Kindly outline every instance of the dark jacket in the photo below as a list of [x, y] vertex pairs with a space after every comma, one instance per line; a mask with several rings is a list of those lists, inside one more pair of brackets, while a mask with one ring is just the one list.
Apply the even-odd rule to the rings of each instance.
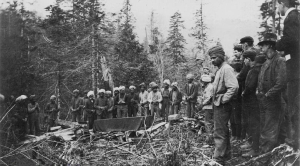
[[250, 100], [255, 100], [256, 98], [256, 91], [258, 83], [258, 78], [261, 68], [262, 65], [257, 65], [253, 67], [249, 70], [249, 71], [246, 78], [245, 84], [245, 88], [243, 92], [243, 97], [246, 102]]
[[286, 84], [286, 68], [285, 59], [281, 57], [276, 53], [272, 59], [269, 59], [262, 65], [260, 73], [259, 72], [258, 89], [259, 93], [265, 94], [268, 98], [274, 98], [279, 97]]
[[85, 110], [87, 114], [87, 117], [91, 117], [95, 115], [95, 109], [96, 111], [94, 104], [95, 104], [95, 100], [93, 99], [87, 99], [85, 103]]
[[57, 119], [59, 110], [58, 105], [57, 103], [53, 103], [51, 102], [47, 104], [46, 107], [45, 111], [48, 115], [50, 119], [55, 120]]
[[189, 86], [188, 82], [185, 86], [185, 92], [187, 97], [191, 97], [192, 98], [186, 101], [194, 103], [198, 102], [197, 101], [198, 89], [199, 85], [197, 83], [193, 82], [191, 87], [189, 90]]
[[122, 94], [117, 94], [119, 95], [115, 97], [115, 99], [114, 104], [117, 105], [128, 105], [128, 104], [130, 101], [128, 96], [126, 93], [125, 96], [121, 99], [123, 99], [125, 103], [119, 103], [120, 99], [120, 95]]
[[[246, 79], [248, 73], [250, 69], [250, 67], [245, 65], [243, 61], [242, 64], [242, 68], [239, 74], [238, 73], [237, 80], [240, 82], [244, 82]], [[251, 47], [246, 51], [254, 51], [258, 53], [259, 51], [253, 47]]]
[[284, 51], [284, 55], [290, 54], [291, 58], [289, 61], [288, 59], [286, 63], [287, 71], [287, 77], [288, 81], [300, 78], [300, 72], [299, 74], [300, 66], [300, 54], [299, 50], [300, 44], [300, 16], [298, 11], [296, 10], [292, 10], [286, 17], [284, 21], [284, 24], [283, 35], [280, 40], [277, 41], [276, 45], [276, 49], [279, 51]]
[[[175, 100], [174, 101], [174, 105], [180, 105], [180, 104], [182, 100], [182, 94], [178, 89], [177, 91], [177, 95]], [[173, 102], [173, 94], [174, 90], [172, 89], [169, 95], [170, 102]]]
[[96, 98], [94, 106], [96, 110], [96, 113], [97, 115], [106, 114], [106, 113], [108, 106], [108, 99], [105, 97], [101, 98], [101, 97], [97, 98]]

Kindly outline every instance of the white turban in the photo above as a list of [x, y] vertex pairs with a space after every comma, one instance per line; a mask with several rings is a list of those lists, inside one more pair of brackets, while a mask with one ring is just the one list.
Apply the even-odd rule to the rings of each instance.
[[50, 98], [50, 100], [55, 99], [56, 99], [56, 96], [54, 95], [53, 94]]
[[131, 89], [136, 89], [136, 87], [132, 85], [128, 88]]
[[170, 85], [172, 86], [176, 86], [177, 88], [178, 84], [177, 82], [174, 82]]
[[22, 95], [20, 96], [15, 100], [17, 101], [21, 101], [27, 99], [27, 96], [26, 95]]
[[205, 82], [211, 82], [211, 76], [209, 75], [202, 75], [201, 78], [202, 81]]
[[171, 84], [169, 79], [166, 79], [166, 81], [165, 79], [163, 83], [165, 83], [169, 85]]
[[76, 89], [72, 92], [75, 93], [79, 93], [79, 91], [80, 90]]
[[109, 91], [104, 92], [107, 94], [111, 94], [113, 92]]
[[125, 86], [121, 86], [120, 85], [119, 90], [125, 90]]
[[100, 89], [98, 93], [105, 93], [105, 90], [104, 89]]
[[90, 91], [87, 93], [87, 97], [94, 96], [94, 91]]
[[115, 91], [119, 91], [119, 87], [116, 87], [112, 90]]
[[192, 74], [187, 74], [186, 78], [189, 79], [193, 79], [194, 75]]

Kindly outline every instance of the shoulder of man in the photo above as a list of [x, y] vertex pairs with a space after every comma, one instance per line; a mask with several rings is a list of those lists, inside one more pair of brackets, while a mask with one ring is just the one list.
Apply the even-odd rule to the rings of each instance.
[[290, 12], [289, 13], [286, 17], [285, 21], [285, 23], [287, 19], [287, 21], [290, 20], [294, 20], [292, 19], [298, 20], [299, 23], [300, 20], [298, 19], [300, 16], [300, 14], [297, 9], [295, 9]]

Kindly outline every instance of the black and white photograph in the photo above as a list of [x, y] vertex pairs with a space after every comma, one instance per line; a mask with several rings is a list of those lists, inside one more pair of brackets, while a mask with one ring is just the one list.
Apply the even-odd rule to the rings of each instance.
[[300, 166], [300, 0], [0, 0], [0, 166], [180, 166]]

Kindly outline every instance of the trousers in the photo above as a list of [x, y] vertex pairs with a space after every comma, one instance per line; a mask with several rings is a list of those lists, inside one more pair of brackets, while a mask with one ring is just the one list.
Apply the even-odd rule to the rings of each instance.
[[[160, 111], [159, 104], [152, 104], [151, 107], [151, 115], [154, 115], [154, 111], [156, 113], [159, 114]], [[159, 116], [160, 115], [158, 115], [158, 116]]]
[[213, 133], [215, 145], [214, 155], [214, 159], [218, 162], [223, 165], [225, 162], [225, 160], [230, 158], [231, 156], [231, 149], [229, 137], [229, 130], [228, 123], [230, 119], [231, 114], [231, 110], [232, 108], [230, 103], [225, 103], [227, 104], [221, 104], [218, 106], [214, 106], [214, 135]]
[[195, 103], [193, 102], [187, 102], [186, 116], [189, 118], [193, 118], [194, 117], [195, 107]]
[[128, 116], [128, 106], [126, 105], [117, 105], [117, 118], [129, 117]]
[[169, 115], [178, 114], [179, 112], [180, 105], [176, 105], [178, 104], [174, 105], [170, 105], [170, 110], [169, 108], [170, 112], [169, 110]]
[[36, 112], [29, 114], [28, 118], [29, 126], [29, 133], [32, 135], [38, 135], [40, 131], [39, 122], [39, 118], [38, 120], [39, 116], [38, 113], [34, 113]]
[[241, 100], [240, 100], [236, 99], [238, 100], [234, 100], [230, 103], [232, 103], [232, 111], [230, 121], [231, 126], [232, 136], [239, 138], [241, 138], [241, 134], [242, 128], [241, 124], [242, 108], [241, 104], [242, 104]]
[[168, 116], [169, 112], [170, 102], [169, 98], [163, 98], [162, 103], [162, 107], [160, 111], [160, 116], [164, 118], [165, 120]]
[[280, 119], [281, 113], [281, 98], [280, 93], [278, 96], [271, 98], [263, 97], [261, 102], [262, 102], [260, 110], [260, 114], [261, 130], [260, 139], [261, 149], [263, 153], [269, 152], [270, 151], [277, 145], [279, 130]]
[[79, 122], [81, 117], [80, 112], [81, 111], [74, 111], [76, 112], [72, 112], [72, 122]]
[[214, 115], [214, 113], [212, 109], [206, 109], [204, 110], [205, 112], [205, 129], [207, 133], [212, 134], [213, 132]]

